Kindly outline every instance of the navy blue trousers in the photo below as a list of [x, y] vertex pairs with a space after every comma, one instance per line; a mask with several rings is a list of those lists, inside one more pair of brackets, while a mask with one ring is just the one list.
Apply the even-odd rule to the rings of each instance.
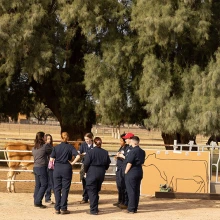
[[125, 205], [128, 205], [128, 198], [126, 189], [125, 180], [124, 170], [121, 168], [116, 171], [116, 183], [118, 191], [118, 202]]
[[95, 166], [90, 166], [90, 167], [87, 173], [86, 180], [86, 188], [89, 196], [90, 204], [90, 213], [98, 213], [99, 192], [101, 190], [102, 182], [104, 181], [105, 173], [105, 167]]
[[84, 201], [88, 201], [89, 199], [89, 198], [86, 187], [86, 178], [83, 177], [82, 179], [83, 191], [83, 195], [82, 196]]
[[118, 193], [118, 203], [122, 203], [122, 195], [123, 197], [122, 188], [122, 184], [121, 171], [119, 168], [116, 172], [116, 182]]
[[43, 167], [34, 167], [33, 170], [35, 177], [35, 182], [34, 199], [34, 204], [37, 205], [42, 205], [42, 200], [44, 196], [46, 190], [48, 186], [48, 178], [47, 167], [45, 166]]
[[65, 164], [55, 163], [55, 167], [53, 172], [54, 188], [55, 202], [55, 206], [54, 206], [57, 211], [60, 210], [64, 211], [67, 210], [67, 206], [68, 196], [72, 178], [72, 166], [69, 164]]
[[138, 208], [140, 193], [140, 186], [143, 175], [142, 169], [140, 170], [136, 170], [136, 169], [134, 170], [130, 170], [125, 176], [125, 180], [128, 197], [128, 211], [132, 212], [136, 212]]
[[50, 201], [51, 199], [51, 191], [52, 191], [54, 187], [53, 178], [53, 169], [48, 169], [48, 185], [45, 195], [45, 201]]

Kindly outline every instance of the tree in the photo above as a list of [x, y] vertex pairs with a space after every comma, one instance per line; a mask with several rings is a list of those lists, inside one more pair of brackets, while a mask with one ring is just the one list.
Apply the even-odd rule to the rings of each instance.
[[41, 122], [47, 123], [46, 122], [49, 117], [54, 117], [54, 116], [50, 109], [42, 103], [38, 102], [35, 102], [33, 111], [31, 113], [38, 121], [38, 125]]
[[7, 86], [6, 81], [6, 76], [2, 75], [0, 75], [0, 112], [2, 116], [2, 118], [8, 118], [8, 116], [10, 116], [12, 120], [17, 120], [18, 116], [18, 113], [26, 114], [28, 117], [32, 108], [32, 100], [33, 94], [29, 92], [29, 87], [26, 83], [27, 77], [23, 76], [14, 75], [12, 81], [9, 86]]
[[[220, 5], [219, 1], [197, 0], [170, 0], [164, 1], [156, 0], [140, 1], [122, 0], [118, 1], [106, 0], [46, 0], [17, 2], [16, 0], [3, 0], [0, 4], [0, 90], [4, 92], [5, 101], [9, 101], [9, 95], [14, 88], [13, 83], [19, 86], [23, 92], [18, 95], [24, 98], [17, 99], [17, 106], [25, 107], [29, 97], [25, 98], [32, 87], [38, 99], [50, 108], [61, 124], [61, 129], [69, 132], [73, 139], [82, 137], [85, 132], [90, 130], [91, 126], [95, 119], [94, 107], [103, 122], [117, 126], [122, 122], [143, 123], [143, 118], [147, 128], [159, 128], [162, 132], [165, 143], [172, 143], [174, 138], [178, 138], [178, 142], [185, 142], [192, 138], [199, 132], [213, 133], [218, 131], [218, 106], [214, 102], [219, 95], [218, 87], [214, 87], [218, 81], [219, 54], [218, 50], [219, 44], [220, 17], [219, 13]], [[209, 112], [207, 105], [213, 108]]]
[[[199, 122], [202, 120], [204, 125], [210, 124], [210, 117], [205, 119], [205, 108], [202, 107], [208, 104], [206, 97], [200, 96], [205, 91], [198, 92], [198, 89], [202, 87], [200, 82], [203, 82], [206, 90], [210, 88], [204, 78], [210, 77], [207, 70], [212, 64], [214, 55], [219, 46], [219, 15], [220, 3], [213, 1], [190, 0], [178, 1], [169, 0], [169, 1], [150, 0], [148, 1], [134, 1], [132, 12], [131, 28], [137, 32], [138, 36], [138, 42], [137, 53], [142, 61], [143, 70], [139, 72], [140, 86], [138, 92], [141, 101], [145, 102], [145, 109], [150, 113], [150, 117], [145, 120], [145, 124], [150, 127], [160, 128], [164, 139], [165, 143], [172, 143], [174, 138], [178, 138], [178, 142], [185, 143], [199, 132], [206, 130], [205, 126], [200, 126]], [[209, 133], [217, 128], [217, 123], [212, 123]], [[219, 108], [215, 106], [214, 111], [215, 118], [217, 118], [216, 110]], [[207, 93], [210, 103], [213, 98]], [[198, 119], [202, 115], [203, 120]], [[215, 93], [216, 97], [220, 94]], [[197, 112], [201, 113], [198, 116]]]
[[[90, 51], [90, 45], [80, 27], [78, 18], [74, 17], [73, 21], [68, 24], [62, 21], [60, 14], [66, 5], [70, 6], [70, 2], [53, 0], [31, 1], [2, 0], [0, 4], [0, 45], [1, 49], [0, 54], [0, 71], [1, 81], [5, 86], [4, 94], [11, 94], [11, 89], [14, 90], [14, 83], [18, 79], [25, 77], [23, 92], [19, 94], [15, 92], [15, 95], [21, 96], [21, 99], [14, 99], [20, 104], [15, 106], [14, 111], [18, 111], [17, 107], [21, 104], [23, 99], [29, 95], [28, 89], [32, 88], [39, 99], [50, 108], [59, 121], [61, 126], [62, 131], [67, 131], [72, 139], [82, 138], [85, 132], [90, 131], [93, 122], [95, 118], [93, 102], [87, 92], [83, 83], [84, 77], [84, 55]], [[12, 103], [8, 95], [7, 99], [8, 103]]]
[[136, 60], [136, 55], [132, 54], [134, 45], [135, 34], [130, 30], [131, 1], [102, 1], [98, 0], [93, 3], [88, 1], [88, 7], [77, 8], [77, 13], [81, 14], [83, 20], [83, 12], [86, 11], [88, 16], [84, 21], [83, 28], [90, 24], [90, 34], [92, 39], [95, 38], [94, 44], [98, 49], [85, 56], [85, 80], [86, 89], [90, 92], [96, 103], [96, 110], [101, 118], [102, 123], [109, 124], [119, 127], [122, 122], [143, 124], [143, 119], [148, 114], [143, 110], [136, 93], [134, 92], [137, 88], [137, 84], [133, 79], [138, 66]]

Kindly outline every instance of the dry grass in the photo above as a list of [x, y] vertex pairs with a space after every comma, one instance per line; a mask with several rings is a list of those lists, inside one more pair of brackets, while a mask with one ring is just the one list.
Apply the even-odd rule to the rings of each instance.
[[[36, 132], [40, 131], [44, 131], [46, 133], [50, 133], [55, 141], [60, 142], [60, 126], [41, 125], [33, 124], [18, 124], [0, 123], [0, 148], [4, 147], [5, 142], [14, 141], [20, 141], [24, 142], [33, 143], [34, 137], [35, 139]], [[158, 130], [150, 131], [133, 126], [134, 127], [121, 127], [120, 132], [123, 133], [131, 132], [140, 137], [141, 141], [141, 146], [145, 148], [156, 148], [163, 149], [163, 141], [161, 137], [161, 132]], [[98, 136], [102, 138], [104, 143], [104, 148], [111, 151], [118, 149], [119, 145], [119, 140], [113, 137], [112, 136], [112, 128], [105, 126], [107, 127], [97, 127], [97, 131], [95, 127], [92, 130], [95, 136]], [[197, 145], [204, 145], [207, 141], [208, 138], [201, 135], [197, 135]]]

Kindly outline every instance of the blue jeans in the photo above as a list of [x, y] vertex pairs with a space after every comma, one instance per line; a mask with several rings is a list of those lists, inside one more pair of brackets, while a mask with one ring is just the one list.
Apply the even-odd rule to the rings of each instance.
[[48, 178], [47, 167], [45, 166], [43, 167], [34, 167], [33, 169], [35, 177], [35, 182], [34, 199], [34, 204], [37, 205], [42, 205], [42, 200], [46, 191], [46, 190], [48, 186]]

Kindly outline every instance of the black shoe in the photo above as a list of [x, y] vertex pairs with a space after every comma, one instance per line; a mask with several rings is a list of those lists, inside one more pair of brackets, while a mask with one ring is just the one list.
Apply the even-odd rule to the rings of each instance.
[[118, 207], [121, 209], [127, 209], [128, 206], [127, 206], [123, 204], [119, 204]]
[[131, 211], [126, 210], [123, 210], [124, 213], [132, 214], [136, 213]]
[[92, 215], [98, 215], [98, 212], [93, 213], [93, 212], [88, 211], [85, 213]]
[[83, 204], [88, 203], [88, 200], [84, 200], [80, 201], [80, 204]]
[[61, 213], [60, 210], [55, 210], [55, 214], [60, 214]]
[[33, 206], [44, 209], [44, 208], [48, 207], [46, 206], [41, 204], [39, 205], [36, 204]]
[[112, 204], [114, 205], [112, 206], [117, 206], [121, 203], [117, 202]]
[[48, 201], [45, 201], [45, 203], [52, 204], [54, 204], [54, 202], [50, 200], [46, 200]]
[[70, 214], [70, 211], [68, 210], [61, 210], [61, 215], [68, 214]]

